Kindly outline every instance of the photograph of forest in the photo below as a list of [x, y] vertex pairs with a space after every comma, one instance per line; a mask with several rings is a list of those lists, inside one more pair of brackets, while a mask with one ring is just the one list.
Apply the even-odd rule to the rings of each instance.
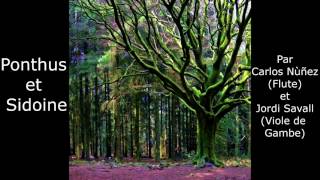
[[251, 0], [69, 0], [69, 49], [70, 55], [69, 78], [69, 129], [70, 135], [69, 178], [74, 180], [83, 179], [227, 179], [251, 179], [251, 114], [250, 110], [251, 26]]

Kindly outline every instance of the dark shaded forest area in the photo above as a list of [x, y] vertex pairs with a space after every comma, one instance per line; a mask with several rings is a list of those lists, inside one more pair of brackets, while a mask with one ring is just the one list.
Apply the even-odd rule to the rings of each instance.
[[250, 1], [158, 1], [125, 1], [70, 1], [69, 20], [70, 82], [70, 161], [85, 160], [121, 163], [147, 161], [158, 162], [169, 160], [174, 162], [189, 161], [200, 167], [210, 163], [215, 166], [227, 165], [228, 159], [250, 159], [250, 92], [248, 71], [251, 62], [250, 51]]

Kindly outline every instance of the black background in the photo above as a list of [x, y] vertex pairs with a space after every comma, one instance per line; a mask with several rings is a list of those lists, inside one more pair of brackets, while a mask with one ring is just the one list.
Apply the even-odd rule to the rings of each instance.
[[[5, 112], [5, 100], [10, 97], [32, 97], [36, 100], [45, 97], [49, 99], [64, 100], [68, 99], [68, 72], [40, 73], [0, 72], [0, 151], [2, 166], [0, 170], [0, 178], [7, 177], [14, 179], [21, 175], [24, 179], [68, 179], [68, 112], [59, 112], [53, 113], [49, 112], [33, 113], [27, 112], [13, 113]], [[264, 67], [275, 65], [275, 56], [279, 54], [294, 56], [294, 63], [319, 68], [318, 47], [319, 38], [316, 17], [318, 10], [317, 6], [303, 1], [262, 1], [254, 0], [253, 4], [252, 33], [252, 60], [253, 66]], [[0, 42], [1, 46], [0, 57], [7, 57], [13, 59], [27, 59], [39, 57], [49, 60], [68, 60], [68, 1], [18, 1], [14, 1], [10, 4], [0, 4]], [[264, 137], [263, 130], [260, 124], [259, 116], [252, 111], [252, 179], [310, 179], [317, 172], [315, 163], [319, 162], [317, 133], [319, 112], [319, 77], [316, 78], [303, 78], [304, 84], [303, 90], [293, 94], [295, 98], [292, 102], [301, 104], [310, 103], [315, 103], [315, 107], [318, 112], [308, 119], [307, 136], [303, 141], [296, 139], [268, 139]], [[252, 77], [252, 108], [257, 103], [272, 104], [280, 101], [276, 93], [267, 91], [266, 82], [267, 78]], [[28, 80], [34, 80], [38, 77], [43, 81], [43, 92], [26, 92], [24, 85]]]
[[[264, 137], [264, 130], [260, 123], [261, 114], [254, 113], [255, 108], [257, 103], [268, 105], [279, 103], [284, 103], [279, 100], [279, 93], [285, 91], [274, 90], [270, 92], [267, 88], [268, 77], [252, 77], [252, 179], [286, 179], [290, 180], [295, 179], [299, 180], [310, 179], [316, 176], [317, 171], [315, 163], [319, 162], [319, 153], [317, 128], [319, 127], [319, 109], [320, 105], [319, 100], [319, 78], [305, 77], [300, 78], [303, 84], [302, 90], [298, 91], [292, 90], [290, 103], [293, 105], [298, 104], [303, 105], [311, 103], [315, 104], [315, 113], [310, 116], [306, 116], [300, 115], [307, 118], [306, 135], [305, 140], [295, 139], [284, 139], [268, 138]], [[306, 66], [312, 68], [319, 68], [319, 49], [317, 43], [319, 43], [319, 38], [318, 34], [319, 30], [316, 26], [318, 9], [316, 5], [306, 1], [291, 1], [287, 0], [279, 1], [274, 0], [268, 1], [262, 1], [254, 0], [253, 5], [252, 30], [252, 66], [261, 67], [285, 67], [289, 65], [276, 64], [276, 55], [279, 54], [287, 56], [293, 56], [292, 65], [299, 66]], [[287, 80], [287, 77], [282, 78]], [[280, 114], [273, 114], [277, 116]]]
[[[6, 99], [11, 97], [16, 98], [20, 97], [25, 99], [31, 97], [35, 100], [41, 100], [45, 96], [48, 100], [53, 99], [59, 101], [68, 99], [68, 71], [64, 72], [43, 72], [39, 73], [25, 72], [0, 72], [0, 159], [1, 165], [0, 172], [0, 179], [68, 179], [68, 112], [5, 112]], [[2, 1], [0, 5], [0, 57], [5, 57], [15, 60], [30, 60], [34, 58], [40, 57], [44, 60], [68, 60], [68, 1], [42, 1]], [[42, 82], [43, 92], [27, 92], [25, 89], [25, 82], [39, 78]]]

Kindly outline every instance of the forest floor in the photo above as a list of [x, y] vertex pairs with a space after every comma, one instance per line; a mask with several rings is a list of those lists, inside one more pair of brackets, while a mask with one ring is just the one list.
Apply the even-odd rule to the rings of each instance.
[[188, 161], [161, 161], [161, 163], [156, 163], [151, 160], [146, 160], [139, 162], [134, 162], [129, 160], [119, 164], [113, 162], [95, 161], [90, 162], [84, 161], [71, 161], [69, 164], [69, 179], [72, 180], [139, 180], [182, 180], [186, 179], [199, 180], [251, 180], [251, 173], [250, 162], [249, 160], [233, 161], [225, 161], [226, 166], [222, 168], [218, 168], [209, 163], [203, 168], [196, 168]]

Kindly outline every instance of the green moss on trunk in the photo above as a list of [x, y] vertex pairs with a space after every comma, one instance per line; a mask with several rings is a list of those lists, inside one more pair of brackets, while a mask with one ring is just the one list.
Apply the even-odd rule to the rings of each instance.
[[205, 115], [198, 114], [197, 135], [197, 153], [194, 162], [198, 167], [203, 167], [206, 162], [208, 162], [212, 163], [216, 166], [222, 166], [223, 164], [218, 159], [216, 155], [215, 143], [216, 127], [216, 120], [212, 118], [204, 116]]

